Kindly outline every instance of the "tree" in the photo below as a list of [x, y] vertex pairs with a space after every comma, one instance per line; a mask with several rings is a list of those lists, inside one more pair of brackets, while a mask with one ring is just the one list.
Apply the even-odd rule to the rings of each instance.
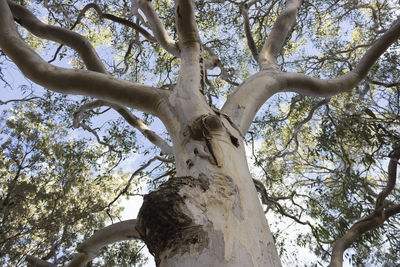
[[[66, 138], [68, 133], [65, 129], [56, 124], [54, 118], [43, 110], [40, 104], [47, 104], [47, 100], [37, 103], [16, 103], [11, 110], [4, 111], [0, 120], [1, 159], [0, 164], [1, 182], [0, 189], [1, 195], [0, 252], [1, 258], [0, 262], [2, 266], [23, 266], [25, 255], [34, 255], [59, 264], [64, 264], [71, 260], [71, 255], [67, 251], [75, 249], [76, 243], [90, 237], [95, 230], [103, 228], [107, 220], [120, 214], [120, 208], [109, 204], [109, 199], [115, 198], [118, 192], [114, 189], [125, 185], [128, 175], [112, 170], [120, 160], [116, 153], [111, 154], [105, 153], [104, 148], [97, 146], [92, 146], [87, 141]], [[139, 247], [137, 243], [124, 244], [122, 249], [117, 251], [133, 256], [138, 253]], [[116, 253], [112, 249], [101, 251], [99, 258], [107, 262], [112, 262], [112, 256]], [[139, 263], [144, 260], [139, 256], [131, 263]], [[125, 257], [127, 263], [129, 258]], [[35, 100], [31, 98], [25, 100]]]
[[[59, 1], [31, 4], [1, 0], [0, 5], [0, 48], [30, 80], [54, 92], [86, 96], [82, 105], [74, 113], [74, 124], [94, 134], [99, 141], [107, 145], [86, 122], [94, 116], [88, 112], [104, 106], [112, 108], [152, 143], [164, 157], [155, 156], [149, 163], [158, 160], [166, 163], [167, 172], [154, 179], [164, 182], [154, 191], [145, 196], [143, 205], [136, 220], [106, 227], [87, 240], [69, 266], [82, 266], [93, 258], [101, 246], [131, 237], [143, 239], [159, 266], [281, 266], [280, 260], [257, 193], [267, 208], [308, 227], [311, 234], [299, 236], [298, 243], [315, 245], [322, 264], [330, 255], [330, 266], [342, 266], [343, 252], [358, 240], [357, 252], [372, 253], [377, 261], [386, 260], [383, 251], [374, 251], [371, 245], [382, 244], [394, 250], [400, 243], [392, 234], [399, 226], [394, 216], [400, 212], [400, 206], [396, 201], [399, 191], [395, 188], [398, 162], [400, 155], [397, 130], [399, 117], [398, 51], [395, 46], [400, 35], [400, 21], [396, 19], [396, 1], [252, 1], [248, 2], [176, 0], [174, 4], [167, 2], [134, 1], [130, 2], [72, 3]], [[27, 43], [43, 48], [31, 35], [60, 43], [52, 60], [72, 56], [64, 46], [74, 50], [73, 69], [58, 67], [43, 60]], [[245, 141], [258, 141], [263, 136], [264, 148], [252, 154], [256, 165], [261, 167], [264, 183], [253, 178], [246, 160]], [[110, 50], [116, 53], [115, 58], [101, 59], [90, 42], [111, 44]], [[160, 119], [168, 134], [167, 140], [146, 125]], [[18, 32], [14, 21], [28, 31], [22, 38]], [[38, 20], [44, 13], [48, 15], [48, 25]], [[93, 33], [90, 25], [98, 25], [99, 33]], [[41, 260], [30, 257], [30, 261], [45, 265]], [[395, 256], [385, 262], [392, 263], [399, 260]], [[384, 162], [384, 156], [389, 156], [389, 163]], [[383, 172], [383, 165], [388, 165], [388, 170]]]

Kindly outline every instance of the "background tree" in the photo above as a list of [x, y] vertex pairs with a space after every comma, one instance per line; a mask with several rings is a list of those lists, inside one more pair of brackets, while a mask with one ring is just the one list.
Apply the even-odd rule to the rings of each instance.
[[[36, 98], [26, 99], [37, 103], [15, 104], [11, 110], [4, 111], [0, 122], [1, 158], [0, 162], [1, 184], [1, 243], [0, 248], [1, 266], [26, 266], [25, 256], [29, 255], [39, 257], [57, 264], [64, 264], [71, 260], [70, 250], [75, 250], [76, 242], [81, 242], [91, 236], [95, 230], [103, 228], [108, 220], [116, 219], [122, 209], [116, 205], [109, 205], [110, 199], [115, 198], [118, 192], [115, 188], [124, 187], [129, 177], [127, 173], [112, 171], [120, 161], [117, 153], [106, 153], [105, 149], [97, 145], [93, 146], [86, 140], [67, 139], [68, 132], [54, 121], [50, 114], [46, 113], [39, 105], [48, 103]], [[119, 250], [121, 254], [133, 256], [138, 253], [139, 247], [138, 243], [132, 243]], [[115, 247], [103, 251], [98, 258], [99, 262], [112, 263]], [[137, 256], [128, 266], [144, 261], [141, 256]], [[119, 257], [129, 262], [127, 257]]]
[[[117, 223], [100, 230], [78, 247], [78, 253], [69, 266], [83, 265], [95, 257], [101, 247], [109, 243], [132, 237], [144, 240], [159, 266], [280, 266], [276, 243], [284, 262], [297, 261], [289, 256], [293, 252], [281, 225], [290, 219], [303, 230], [295, 240], [298, 246], [308, 246], [316, 253], [319, 264], [342, 265], [344, 250], [353, 246], [347, 257], [356, 264], [398, 264], [399, 241], [395, 234], [399, 227], [397, 214], [400, 210], [396, 182], [399, 147], [398, 125], [399, 121], [398, 54], [396, 47], [400, 33], [400, 23], [397, 19], [397, 2], [393, 1], [195, 1], [178, 0], [174, 3], [157, 1], [112, 1], [65, 3], [61, 1], [28, 3], [2, 0], [0, 6], [0, 46], [3, 52], [30, 80], [55, 92], [85, 96], [79, 103], [68, 100], [70, 104], [51, 93], [46, 93], [53, 111], [62, 114], [60, 120], [89, 132], [100, 144], [117, 153], [129, 154], [129, 147], [148, 153], [149, 161], [134, 172], [115, 199], [129, 192], [130, 184], [136, 173], [150, 167], [150, 189], [158, 189], [146, 196], [137, 220]], [[121, 123], [107, 123], [106, 127], [97, 126], [95, 120], [112, 109], [154, 146], [151, 151], [128, 140], [133, 133], [121, 129]], [[275, 238], [271, 235], [257, 196], [257, 190], [275, 230]], [[65, 67], [68, 58], [75, 70], [58, 67], [43, 60], [31, 47], [38, 49], [49, 62], [57, 61]], [[245, 156], [247, 143], [255, 166], [250, 175]], [[44, 264], [38, 258], [28, 257], [29, 261]], [[45, 39], [60, 43], [57, 48]], [[19, 34], [13, 20], [22, 27]], [[287, 219], [275, 220], [273, 215]]]

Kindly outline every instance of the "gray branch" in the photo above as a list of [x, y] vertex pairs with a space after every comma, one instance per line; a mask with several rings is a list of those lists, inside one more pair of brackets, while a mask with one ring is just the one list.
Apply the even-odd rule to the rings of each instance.
[[285, 43], [289, 33], [291, 29], [294, 24], [300, 7], [302, 3], [302, 0], [286, 0], [286, 6], [282, 13], [278, 17], [275, 22], [267, 39], [259, 55], [258, 59], [261, 69], [277, 69], [277, 58], [281, 51]]
[[382, 191], [378, 194], [375, 205], [375, 209], [372, 213], [356, 222], [343, 236], [334, 243], [331, 259], [329, 267], [341, 267], [343, 263], [343, 254], [345, 250], [363, 234], [379, 227], [388, 219], [392, 216], [400, 212], [400, 205], [396, 205], [387, 207], [385, 203], [386, 198], [394, 189], [397, 177], [397, 167], [400, 156], [400, 147], [396, 144], [390, 156], [390, 160], [388, 166], [388, 179], [386, 185]]
[[77, 249], [79, 253], [76, 255], [66, 267], [84, 267], [90, 261], [97, 256], [101, 248], [110, 244], [125, 240], [140, 239], [140, 234], [135, 230], [136, 224], [136, 220], [126, 220], [108, 226], [102, 229], [95, 232], [89, 239], [82, 243], [78, 245]]
[[252, 36], [249, 19], [248, 12], [248, 7], [250, 6], [245, 4], [243, 7], [242, 12], [243, 17], [244, 29], [245, 35], [247, 39], [248, 46], [251, 52], [254, 59], [258, 62], [258, 51], [254, 40]]
[[155, 37], [161, 46], [167, 51], [176, 57], [180, 57], [180, 52], [178, 47], [175, 41], [171, 39], [162, 22], [153, 7], [151, 1], [143, 0], [138, 0], [139, 7], [142, 10], [146, 17], [153, 33]]
[[[18, 33], [13, 21], [14, 17], [11, 12], [6, 0], [0, 0], [0, 47], [5, 54], [10, 58], [29, 79], [51, 90], [62, 93], [85, 95], [128, 106], [156, 115], [165, 115], [165, 111], [161, 113], [161, 96], [168, 92], [156, 88], [114, 78], [104, 74], [105, 70], [98, 68], [98, 58], [87, 59], [85, 63], [89, 64], [92, 68], [104, 73], [96, 73], [91, 71], [79, 70], [72, 70], [54, 66], [46, 62], [33, 50], [24, 42]], [[64, 41], [61, 32], [52, 27], [51, 30], [46, 31], [45, 37], [49, 39], [57, 36]], [[79, 50], [83, 51], [76, 42], [79, 39], [73, 39], [70, 45], [75, 47]], [[32, 25], [39, 25], [39, 22], [32, 21]], [[67, 37], [72, 35], [64, 32]], [[92, 56], [96, 54], [91, 53]]]
[[280, 92], [296, 92], [304, 95], [324, 97], [332, 96], [341, 93], [351, 91], [367, 74], [369, 70], [379, 58], [389, 47], [392, 44], [400, 38], [400, 20], [397, 20], [388, 31], [387, 31], [374, 42], [366, 52], [354, 69], [346, 74], [332, 79], [321, 79], [315, 78], [299, 73], [288, 73], [277, 70], [269, 70], [261, 71], [249, 78], [236, 89], [228, 99], [223, 108], [224, 112], [232, 117], [234, 122], [237, 124], [242, 132], [246, 132], [259, 108], [274, 94]]
[[146, 123], [142, 120], [136, 116], [126, 108], [122, 106], [112, 103], [104, 101], [96, 100], [97, 101], [90, 102], [83, 105], [74, 113], [74, 127], [84, 126], [81, 121], [82, 121], [82, 116], [85, 111], [103, 106], [108, 106], [112, 108], [116, 111], [132, 126], [138, 130], [153, 144], [161, 149], [161, 153], [165, 155], [172, 156], [173, 152], [172, 147], [162, 138], [153, 131], [147, 127]]

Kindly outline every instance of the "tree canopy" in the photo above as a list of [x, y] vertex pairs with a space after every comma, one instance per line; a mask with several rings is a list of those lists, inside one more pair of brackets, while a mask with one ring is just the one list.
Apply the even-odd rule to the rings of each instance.
[[[178, 165], [174, 160], [174, 122], [162, 105], [174, 96], [169, 93], [183, 83], [182, 70], [199, 74], [199, 90], [212, 110], [229, 117], [245, 143], [251, 172], [283, 264], [315, 266], [326, 265], [343, 246], [352, 247], [343, 255], [352, 265], [396, 266], [400, 264], [399, 212], [400, 208], [396, 169], [400, 155], [400, 42], [399, 1], [363, 0], [245, 1], [223, 0], [171, 1], [55, 1], [2, 1], [1, 9], [8, 7], [23, 39], [18, 39], [4, 17], [0, 20], [0, 53], [0, 77], [5, 88], [15, 90], [24, 83], [30, 84], [15, 105], [5, 105], [8, 99], [0, 98], [6, 108], [0, 122], [0, 195], [1, 199], [0, 250], [2, 264], [22, 264], [23, 257], [29, 255], [63, 265], [72, 259], [74, 248], [119, 215], [118, 201], [123, 196], [154, 191], [162, 183], [176, 176]], [[123, 244], [103, 251], [98, 262], [120, 267], [123, 262], [141, 263], [140, 246], [136, 242]], [[200, 42], [200, 66], [197, 70], [185, 61], [186, 43]], [[118, 166], [125, 161], [140, 156], [141, 165], [122, 171]], [[31, 80], [39, 85], [13, 80], [15, 65]], [[313, 257], [301, 259], [300, 252], [305, 250]], [[140, 179], [146, 180], [146, 188], [140, 188]], [[80, 128], [80, 137], [71, 137]], [[234, 145], [237, 138], [232, 135], [231, 140]], [[44, 92], [39, 86], [51, 89]]]
[[[28, 255], [39, 256], [45, 260], [50, 259], [57, 264], [63, 264], [71, 260], [70, 249], [75, 250], [76, 242], [81, 242], [91, 236], [95, 230], [103, 228], [107, 222], [120, 214], [121, 208], [115, 205], [110, 205], [111, 200], [116, 198], [118, 191], [115, 189], [124, 187], [129, 177], [120, 171], [112, 171], [119, 162], [117, 155], [107, 154], [105, 148], [84, 139], [69, 138], [65, 125], [59, 125], [40, 105], [46, 103], [36, 99], [36, 103], [14, 104], [10, 110], [3, 111], [0, 131], [1, 141], [1, 206], [2, 210], [1, 231], [1, 265], [6, 266], [25, 266], [24, 257]], [[121, 245], [120, 253], [133, 256], [138, 253], [139, 245], [135, 243]], [[118, 261], [117, 257], [113, 258], [115, 247], [102, 252], [99, 259], [105, 263]], [[137, 263], [143, 260], [138, 256], [135, 260], [125, 257], [126, 262]]]

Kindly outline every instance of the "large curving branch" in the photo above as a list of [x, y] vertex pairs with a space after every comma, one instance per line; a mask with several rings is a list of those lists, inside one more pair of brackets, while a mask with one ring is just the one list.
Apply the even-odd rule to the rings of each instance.
[[138, 130], [153, 144], [161, 149], [161, 153], [169, 156], [173, 156], [173, 151], [171, 146], [162, 138], [153, 131], [147, 127], [146, 123], [142, 120], [136, 116], [126, 108], [122, 106], [112, 103], [105, 101], [97, 100], [83, 105], [75, 112], [74, 117], [74, 127], [78, 127], [80, 124], [81, 118], [83, 114], [86, 110], [92, 109], [103, 106], [108, 106], [112, 108], [116, 111], [132, 126]]
[[48, 25], [42, 22], [26, 8], [13, 2], [8, 0], [8, 4], [15, 20], [22, 26], [37, 37], [57, 42], [69, 46], [77, 52], [84, 62], [88, 69], [99, 72], [105, 73], [107, 72], [98, 55], [95, 49], [85, 37], [73, 31], [61, 27]]
[[[201, 45], [197, 24], [195, 19], [194, 0], [175, 0], [175, 22], [179, 39], [178, 43], [181, 53], [181, 63], [178, 81], [175, 88], [179, 95], [185, 95], [190, 94], [190, 99], [181, 104], [182, 110], [191, 109], [194, 105], [198, 105], [198, 101], [202, 101], [205, 92], [206, 74], [204, 62], [204, 49]], [[189, 96], [185, 96], [186, 99]]]
[[[39, 37], [59, 42], [69, 46], [79, 53], [87, 67], [90, 70], [107, 74], [107, 72], [104, 67], [95, 50], [88, 40], [82, 36], [72, 31], [60, 27], [50, 26], [41, 22], [31, 12], [25, 8], [9, 1], [10, 8], [15, 18], [17, 18], [19, 23], [31, 32]], [[112, 103], [99, 100], [100, 101], [94, 102], [99, 106], [106, 105], [111, 107], [120, 113], [132, 126], [136, 128], [148, 139], [155, 145], [160, 147], [164, 155], [172, 155], [172, 148], [160, 137], [146, 126], [144, 122], [132, 114], [129, 110], [122, 106]], [[82, 18], [84, 13], [90, 8], [94, 8], [100, 16], [108, 18], [113, 15], [103, 14], [99, 6], [95, 4], [87, 4], [82, 10], [77, 19], [77, 24]], [[81, 123], [76, 123], [80, 120], [74, 120], [77, 128], [78, 124], [95, 135], [99, 142], [102, 143], [95, 132], [86, 125]], [[81, 108], [94, 108], [87, 105]]]
[[346, 74], [332, 79], [321, 79], [315, 78], [299, 73], [288, 73], [275, 70], [264, 70], [250, 77], [236, 89], [228, 99], [223, 107], [223, 111], [228, 115], [232, 117], [232, 119], [243, 133], [246, 133], [256, 113], [263, 104], [274, 94], [280, 92], [296, 92], [304, 95], [324, 97], [327, 97], [352, 90], [367, 74], [369, 70], [383, 53], [388, 49], [390, 45], [400, 38], [400, 19], [393, 23], [392, 27], [388, 30], [374, 42], [366, 52], [354, 69]]
[[329, 267], [341, 267], [343, 263], [343, 252], [350, 247], [353, 242], [357, 241], [361, 235], [380, 226], [393, 215], [400, 213], [400, 205], [396, 205], [388, 207], [384, 204], [387, 196], [391, 193], [395, 186], [397, 173], [397, 167], [400, 156], [400, 147], [395, 146], [393, 152], [391, 153], [388, 168], [388, 180], [385, 187], [378, 196], [375, 205], [375, 209], [371, 214], [355, 223], [346, 233], [346, 234], [336, 241], [334, 244]]
[[142, 10], [146, 17], [153, 33], [155, 37], [161, 46], [163, 48], [170, 53], [176, 57], [180, 57], [180, 51], [175, 41], [171, 39], [162, 22], [153, 7], [151, 1], [145, 0], [138, 0], [139, 7]]
[[36, 83], [56, 92], [71, 94], [85, 95], [128, 106], [156, 115], [162, 115], [160, 109], [162, 95], [168, 92], [156, 88], [114, 78], [108, 75], [84, 70], [73, 70], [54, 66], [46, 62], [31, 48], [24, 42], [18, 33], [14, 23], [12, 14], [6, 0], [0, 0], [0, 47], [5, 54], [17, 65], [24, 75]]
[[294, 24], [300, 7], [303, 1], [301, 0], [286, 0], [286, 6], [282, 13], [278, 17], [273, 25], [270, 33], [259, 55], [258, 61], [262, 70], [270, 68], [278, 69], [277, 59], [285, 43], [289, 33]]
[[[82, 36], [72, 31], [60, 27], [50, 26], [41, 22], [27, 9], [19, 5], [9, 2], [10, 7], [13, 14], [18, 20], [20, 24], [39, 37], [56, 41], [67, 45], [71, 47], [80, 54], [89, 70], [105, 73], [107, 73], [95, 50], [88, 40]], [[148, 139], [154, 144], [161, 148], [163, 154], [168, 155], [172, 154], [172, 149], [164, 140], [146, 126], [144, 122], [132, 114], [124, 107], [112, 103], [98, 100], [97, 102], [98, 106], [106, 105], [111, 107], [120, 113], [132, 126], [136, 128]], [[87, 4], [82, 10], [78, 17], [77, 22], [79, 22], [84, 14], [89, 8], [93, 8], [102, 16], [108, 17], [113, 15], [111, 15], [100, 13], [102, 12], [98, 5], [94, 4]], [[80, 123], [87, 131], [94, 132], [86, 125]], [[101, 144], [102, 143], [95, 132], [94, 134]], [[79, 120], [75, 120], [76, 128], [78, 125]], [[81, 108], [89, 108], [87, 105]]]
[[[85, 267], [87, 263], [97, 256], [100, 251], [100, 249], [108, 245], [121, 241], [127, 240], [140, 239], [140, 236], [136, 229], [136, 220], [132, 219], [115, 223], [95, 232], [91, 237], [82, 243], [77, 246], [78, 253], [65, 267]], [[32, 266], [41, 267], [57, 267], [55, 265], [33, 256], [26, 256], [26, 260], [28, 263], [28, 267]]]
[[78, 253], [71, 261], [66, 267], [84, 267], [90, 261], [97, 256], [101, 248], [110, 244], [121, 241], [125, 240], [140, 239], [140, 235], [135, 228], [136, 226], [136, 220], [126, 220], [108, 226], [102, 229], [95, 232], [89, 239], [82, 243], [78, 245]]

